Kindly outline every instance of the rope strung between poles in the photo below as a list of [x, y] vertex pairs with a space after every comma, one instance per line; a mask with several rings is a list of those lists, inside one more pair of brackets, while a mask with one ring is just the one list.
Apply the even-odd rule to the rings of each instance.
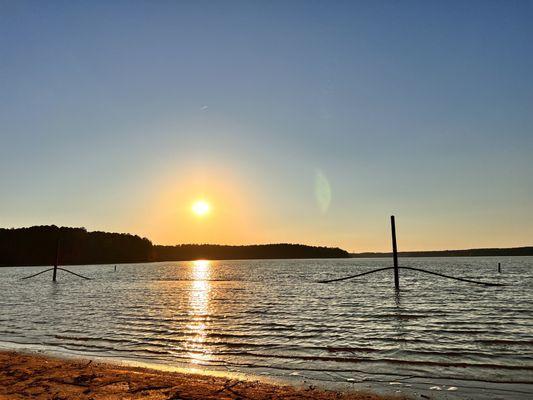
[[[422, 269], [415, 268], [411, 267], [399, 267], [399, 269], [406, 269], [430, 274], [450, 279], [471, 283], [488, 286], [506, 286], [505, 284], [477, 281], [469, 279], [464, 278], [460, 278], [438, 273]], [[377, 269], [351, 276], [333, 279], [317, 281], [317, 283], [329, 283], [347, 280], [359, 277], [373, 273], [382, 271], [387, 270], [394, 269], [394, 267], [387, 267], [383, 268]]]
[[57, 268], [61, 270], [72, 274], [87, 280], [91, 280], [91, 278], [86, 277], [82, 275], [78, 274], [63, 268], [59, 267]]
[[52, 270], [55, 268], [51, 267], [53, 268], [50, 268], [46, 270], [40, 272], [26, 277], [21, 278], [21, 279], [25, 280], [23, 279], [28, 279], [39, 275]]
[[477, 284], [488, 286], [506, 286], [505, 284], [488, 282], [477, 281], [469, 279], [464, 278], [460, 278], [447, 275], [434, 272], [422, 269], [415, 268], [411, 267], [400, 267], [400, 269], [407, 269], [426, 273], [438, 276], [461, 281]]
[[355, 275], [346, 277], [338, 278], [334, 279], [317, 281], [317, 283], [328, 283], [340, 281], [347, 280], [354, 278], [359, 277], [376, 272], [393, 269], [395, 267], [384, 267], [386, 268], [382, 268], [369, 271]]
[[[59, 270], [61, 270], [77, 276], [79, 277], [87, 280], [91, 280], [91, 278], [86, 277], [82, 275], [78, 274], [63, 268], [59, 267], [56, 268]], [[48, 269], [35, 274], [26, 277], [20, 278], [23, 279], [28, 279], [39, 275], [52, 270], [55, 268], [50, 268]]]

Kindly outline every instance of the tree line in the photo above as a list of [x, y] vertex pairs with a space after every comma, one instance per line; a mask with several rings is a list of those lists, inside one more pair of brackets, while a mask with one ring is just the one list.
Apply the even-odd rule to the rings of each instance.
[[153, 245], [151, 241], [136, 235], [104, 232], [90, 232], [83, 228], [58, 227], [54, 225], [23, 228], [0, 229], [0, 266], [45, 265], [53, 265], [56, 259], [56, 249], [59, 244], [58, 261], [60, 265], [127, 263], [205, 259], [254, 259], [277, 258], [332, 258], [349, 257], [349, 253], [339, 248], [318, 247], [295, 244], [276, 244], [241, 246], [232, 246], [201, 244], [189, 244], [173, 246], [163, 246]]
[[[533, 246], [528, 246], [526, 247], [504, 248], [482, 248], [476, 249], [454, 250], [421, 251], [412, 251], [398, 252], [398, 255], [404, 257], [467, 257], [490, 256], [533, 256]], [[354, 253], [349, 256], [356, 258], [372, 258], [391, 257], [392, 253], [385, 252], [381, 253], [375, 252], [368, 252], [364, 253]]]
[[59, 263], [63, 265], [78, 264], [93, 264], [102, 263], [145, 262], [151, 259], [153, 245], [149, 240], [135, 235], [103, 232], [89, 232], [83, 228], [77, 228], [59, 227], [53, 226], [35, 226], [27, 228], [7, 229], [0, 229], [0, 265], [8, 266], [27, 265], [50, 265], [55, 262], [57, 243], [59, 239]]
[[339, 248], [309, 246], [297, 244], [280, 243], [282, 244], [275, 244], [238, 246], [202, 244], [200, 245], [192, 244], [188, 244], [173, 246], [154, 246], [155, 256], [159, 261], [203, 259], [283, 259], [292, 258], [296, 259], [300, 258], [345, 258], [349, 257], [349, 253]]

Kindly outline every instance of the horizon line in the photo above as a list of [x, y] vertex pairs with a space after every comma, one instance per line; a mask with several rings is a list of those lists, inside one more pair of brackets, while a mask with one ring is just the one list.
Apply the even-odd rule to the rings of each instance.
[[[161, 244], [155, 244], [152, 240], [145, 236], [141, 236], [137, 234], [128, 232], [113, 232], [101, 230], [89, 230], [85, 227], [59, 226], [55, 224], [45, 224], [39, 225], [12, 227], [8, 228], [0, 227], [0, 229], [27, 229], [35, 227], [50, 227], [74, 229], [82, 229], [88, 232], [97, 232], [117, 234], [123, 234], [135, 236], [148, 240], [155, 246], [218, 246], [239, 247], [252, 246], [275, 245], [297, 245], [314, 247], [335, 248], [345, 251], [351, 255], [372, 254], [392, 254], [392, 250], [370, 251], [353, 251], [345, 249], [339, 246], [329, 245], [324, 245], [308, 244], [293, 242], [274, 242], [262, 243], [240, 244], [205, 243], [193, 243]], [[528, 248], [533, 247], [533, 243], [532, 245], [503, 247], [486, 247], [454, 248], [423, 250], [403, 250], [397, 252], [399, 253], [416, 253], [439, 252], [469, 251], [478, 250], [502, 250]]]

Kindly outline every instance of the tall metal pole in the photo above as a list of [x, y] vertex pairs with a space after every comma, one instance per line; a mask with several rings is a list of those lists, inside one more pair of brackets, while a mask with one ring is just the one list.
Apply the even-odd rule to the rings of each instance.
[[59, 262], [60, 243], [60, 239], [58, 237], [56, 244], [56, 257], [53, 272], [53, 282], [56, 282], [57, 270], [57, 269]]
[[391, 219], [392, 241], [393, 251], [394, 273], [394, 278], [395, 286], [396, 290], [399, 290], [399, 273], [398, 262], [397, 247], [396, 236], [395, 221], [395, 217], [391, 215]]

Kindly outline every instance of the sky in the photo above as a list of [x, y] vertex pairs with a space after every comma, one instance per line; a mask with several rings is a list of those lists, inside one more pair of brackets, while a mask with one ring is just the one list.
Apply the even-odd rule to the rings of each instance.
[[[396, 215], [399, 250], [450, 249], [533, 245], [533, 1], [83, 1], [0, 1], [0, 227], [16, 227], [51, 224], [142, 235], [159, 244], [196, 243], [243, 244], [285, 242], [342, 247], [350, 251], [390, 251], [389, 215]], [[210, 204], [210, 212], [201, 218], [191, 213], [191, 205], [200, 198]]]

